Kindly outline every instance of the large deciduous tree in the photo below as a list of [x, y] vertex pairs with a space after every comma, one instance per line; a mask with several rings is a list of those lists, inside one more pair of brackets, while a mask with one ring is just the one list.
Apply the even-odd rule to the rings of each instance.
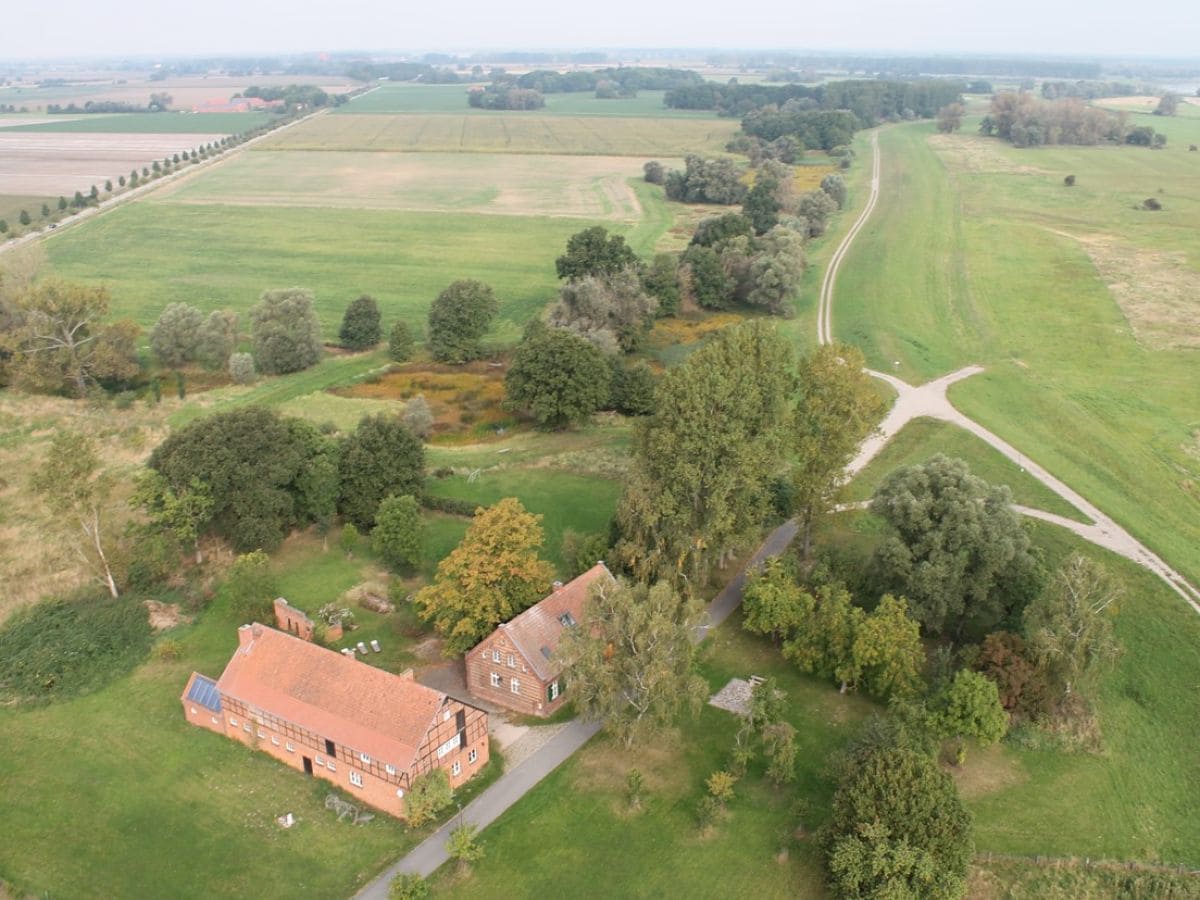
[[967, 869], [973, 850], [970, 814], [966, 811], [949, 775], [941, 771], [928, 755], [909, 749], [894, 747], [872, 750], [848, 766], [832, 800], [832, 814], [823, 839], [830, 884], [836, 896], [865, 898], [904, 897], [950, 900], [963, 896]]
[[789, 397], [792, 391], [794, 361], [790, 343], [765, 322], [752, 321], [724, 330], [663, 377], [656, 391], [656, 413], [638, 423], [634, 441], [634, 464], [616, 514], [622, 537], [617, 551], [626, 564], [643, 579], [657, 576], [698, 585], [706, 582], [712, 562], [722, 562], [749, 539], [769, 511], [768, 480], [780, 465]]
[[328, 442], [314, 427], [300, 420], [285, 419], [272, 410], [254, 406], [210, 415], [173, 432], [152, 454], [147, 464], [161, 475], [174, 495], [194, 490], [197, 480], [211, 493], [212, 505], [209, 529], [230, 541], [237, 551], [272, 550], [279, 545], [288, 529], [305, 521], [303, 479], [313, 460], [327, 450]]
[[937, 733], [944, 737], [973, 737], [985, 745], [999, 741], [1007, 731], [1008, 719], [1000, 699], [996, 683], [974, 670], [960, 669], [948, 685], [933, 698], [930, 704], [930, 721]]
[[505, 498], [490, 508], [478, 510], [461, 543], [439, 563], [434, 581], [416, 594], [414, 600], [421, 616], [432, 623], [444, 640], [444, 653], [448, 656], [461, 655], [503, 622], [508, 620], [546, 595], [551, 587], [554, 571], [550, 565], [537, 556], [544, 539], [539, 516], [528, 513], [516, 498]]
[[506, 406], [530, 413], [539, 425], [551, 428], [560, 428], [585, 421], [597, 410], [604, 407], [610, 397], [611, 369], [603, 353], [587, 340], [571, 331], [559, 328], [550, 328], [522, 342], [513, 356], [505, 380]]
[[762, 569], [751, 576], [745, 587], [742, 605], [745, 629], [754, 633], [768, 635], [779, 641], [785, 640], [797, 632], [815, 611], [816, 600], [798, 584], [791, 569], [778, 557], [766, 561]]
[[108, 509], [114, 485], [111, 476], [103, 469], [93, 441], [89, 436], [70, 429], [61, 429], [54, 435], [46, 458], [35, 472], [32, 481], [33, 490], [40, 495], [79, 554], [114, 598], [120, 595], [109, 559]]
[[610, 347], [615, 343], [622, 351], [631, 352], [638, 348], [651, 327], [658, 308], [657, 299], [645, 291], [640, 275], [634, 268], [626, 268], [616, 272], [585, 276], [570, 281], [561, 288], [558, 302], [550, 312], [550, 323], [576, 332], [603, 348]]
[[354, 432], [342, 441], [339, 457], [339, 511], [362, 532], [369, 532], [375, 523], [377, 509], [386, 496], [419, 496], [423, 487], [424, 473], [424, 449], [421, 441], [397, 417], [381, 414], [363, 418]]
[[570, 669], [572, 694], [577, 711], [585, 718], [600, 721], [626, 747], [648, 740], [672, 724], [685, 707], [696, 713], [707, 694], [707, 686], [695, 671], [695, 649], [691, 639], [703, 611], [696, 601], [683, 601], [665, 581], [651, 586], [604, 581], [592, 588], [581, 625], [565, 634], [558, 653]]
[[592, 276], [615, 274], [625, 268], [638, 266], [638, 258], [621, 235], [610, 235], [604, 226], [593, 226], [576, 233], [568, 239], [565, 253], [557, 259], [555, 264], [559, 279], [571, 280]]
[[171, 303], [165, 307], [153, 326], [150, 336], [150, 347], [162, 365], [171, 368], [176, 368], [196, 358], [198, 342], [204, 318], [200, 310], [186, 303]]
[[482, 356], [481, 341], [498, 310], [498, 304], [491, 287], [477, 280], [465, 279], [452, 282], [435, 300], [431, 306], [428, 318], [429, 331], [428, 336], [430, 352], [438, 362], [460, 364]]
[[42, 279], [19, 296], [17, 313], [20, 323], [12, 337], [13, 356], [10, 364], [16, 384], [34, 391], [59, 392], [81, 396], [97, 381], [125, 381], [137, 374], [136, 341], [140, 328], [128, 319], [106, 324], [102, 321], [110, 309], [108, 290], [55, 279]]
[[413, 496], [387, 496], [379, 505], [376, 515], [376, 523], [371, 535], [373, 549], [394, 569], [411, 569], [420, 564], [423, 548], [423, 530], [419, 505]]
[[965, 462], [938, 455], [925, 463], [896, 470], [883, 483], [871, 501], [871, 511], [885, 520], [890, 531], [876, 551], [872, 564], [885, 585], [908, 598], [914, 616], [934, 635], [949, 631], [960, 637], [968, 623], [985, 632], [1006, 617], [1019, 614], [1040, 588], [1043, 579], [1038, 556], [1012, 505], [1008, 487], [991, 485], [971, 474]]
[[803, 558], [810, 559], [814, 527], [822, 516], [829, 513], [837, 502], [847, 468], [863, 440], [873, 431], [884, 409], [884, 402], [871, 383], [862, 353], [855, 347], [837, 343], [820, 347], [801, 359], [798, 370], [799, 389], [792, 419], [790, 439], [794, 462], [791, 472], [793, 510], [798, 520]]
[[170, 535], [177, 543], [193, 549], [197, 565], [203, 561], [199, 539], [212, 517], [214, 504], [211, 489], [197, 477], [193, 477], [185, 488], [175, 490], [160, 473], [153, 469], [147, 469], [139, 479], [131, 500], [146, 512], [151, 526]]
[[925, 663], [925, 653], [921, 643], [918, 623], [907, 615], [906, 599], [884, 595], [875, 609], [861, 619], [855, 632], [851, 651], [857, 668], [861, 673], [861, 681], [867, 692], [877, 697], [910, 696], [916, 693], [921, 686], [921, 673]]
[[237, 345], [238, 337], [238, 315], [230, 310], [217, 311], [213, 310], [200, 327], [195, 346], [195, 357], [206, 367], [212, 370], [225, 369]]
[[381, 316], [378, 306], [373, 297], [365, 294], [351, 302], [345, 311], [339, 331], [339, 339], [343, 347], [352, 350], [365, 350], [378, 344], [382, 339]]
[[315, 312], [313, 294], [306, 289], [292, 288], [264, 291], [259, 301], [250, 311], [254, 358], [259, 370], [268, 374], [282, 374], [303, 370], [318, 362], [322, 353], [319, 323]]
[[1102, 565], [1082, 555], [1076, 554], [1068, 558], [1056, 572], [1044, 592], [1030, 604], [1025, 613], [1025, 630], [1032, 656], [1041, 670], [1048, 675], [1054, 688], [1065, 698], [1076, 692], [1086, 694], [1100, 674], [1115, 663], [1123, 651], [1114, 634], [1113, 617], [1121, 592]]

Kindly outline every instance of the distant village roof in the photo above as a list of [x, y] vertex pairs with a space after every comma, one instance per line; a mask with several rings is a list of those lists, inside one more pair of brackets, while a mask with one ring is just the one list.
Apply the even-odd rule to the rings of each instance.
[[242, 97], [229, 99], [221, 98], [213, 98], [202, 102], [193, 106], [193, 112], [204, 113], [231, 112], [244, 112], [269, 108], [281, 105], [282, 101], [275, 100], [268, 101], [255, 97]]
[[419, 684], [409, 677], [399, 676], [257, 623], [239, 628], [239, 646], [215, 686], [222, 694], [284, 719], [325, 738], [392, 765], [403, 771], [408, 770], [447, 695]]
[[594, 584], [603, 581], [616, 581], [602, 561], [567, 584], [558, 586], [553, 593], [499, 627], [522, 653], [542, 681], [550, 680], [562, 671], [563, 665], [554, 655], [565, 630], [583, 621], [583, 612], [590, 590]]

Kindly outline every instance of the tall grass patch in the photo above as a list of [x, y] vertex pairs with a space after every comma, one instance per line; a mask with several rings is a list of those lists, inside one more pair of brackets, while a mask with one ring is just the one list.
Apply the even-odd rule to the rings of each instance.
[[98, 690], [116, 678], [127, 673], [146, 657], [151, 641], [151, 631], [145, 607], [136, 599], [124, 598], [116, 599], [96, 592], [84, 592], [69, 598], [51, 599], [17, 612], [0, 630], [0, 704], [48, 702]]

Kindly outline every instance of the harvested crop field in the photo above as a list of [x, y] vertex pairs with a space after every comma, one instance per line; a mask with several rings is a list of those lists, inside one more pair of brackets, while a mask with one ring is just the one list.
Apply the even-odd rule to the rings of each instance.
[[215, 203], [244, 206], [279, 206], [359, 209], [397, 209], [431, 212], [474, 212], [509, 215], [566, 216], [633, 222], [640, 220], [643, 210], [628, 180], [641, 175], [641, 161], [628, 157], [546, 156], [490, 154], [453, 154], [278, 151], [245, 153], [200, 178], [165, 187], [157, 196], [186, 204]]
[[[171, 78], [155, 81], [144, 79], [105, 79], [84, 83], [40, 87], [34, 84], [17, 83], [0, 89], [0, 103], [26, 108], [31, 112], [41, 112], [47, 105], [54, 104], [65, 106], [73, 103], [81, 105], [89, 101], [110, 101], [146, 105], [152, 93], [167, 93], [172, 97], [171, 109], [187, 110], [198, 104], [212, 100], [226, 100], [252, 85], [273, 86], [292, 84], [305, 79], [294, 76], [257, 75], [244, 77], [210, 76]], [[320, 87], [328, 93], [339, 93], [351, 90], [355, 82], [340, 78], [321, 78]]]
[[741, 126], [736, 119], [666, 119], [642, 117], [511, 115], [495, 116], [432, 114], [428, 115], [340, 115], [318, 116], [263, 143], [263, 149], [312, 150], [347, 150], [553, 154], [658, 157], [679, 157], [691, 153], [720, 152]]
[[222, 134], [200, 133], [174, 134], [48, 134], [9, 131], [0, 133], [0, 194], [31, 195], [71, 194], [78, 190], [87, 191], [92, 184], [103, 185], [105, 180], [128, 174], [135, 167], [141, 168], [157, 159], [219, 139]]

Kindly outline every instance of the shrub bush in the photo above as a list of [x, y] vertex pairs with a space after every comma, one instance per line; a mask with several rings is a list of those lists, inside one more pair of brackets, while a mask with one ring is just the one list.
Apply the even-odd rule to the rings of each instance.
[[103, 593], [89, 590], [67, 598], [51, 599], [15, 613], [0, 630], [0, 704], [54, 701], [97, 690], [129, 671], [144, 659], [149, 649], [152, 635], [145, 607], [129, 597], [114, 599]]

